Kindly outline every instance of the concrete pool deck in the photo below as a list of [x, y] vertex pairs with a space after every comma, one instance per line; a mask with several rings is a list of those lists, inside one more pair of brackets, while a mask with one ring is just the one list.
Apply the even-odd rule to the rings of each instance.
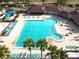
[[[70, 35], [69, 36], [65, 36], [65, 34], [66, 34], [71, 31], [70, 30], [67, 30], [65, 29], [65, 26], [60, 26], [60, 23], [59, 26], [62, 32], [62, 34], [64, 38], [63, 38], [63, 40], [59, 42], [52, 40], [52, 38], [49, 38], [48, 41], [50, 41], [48, 42], [49, 43], [49, 45], [56, 45], [57, 47], [59, 47], [59, 48], [62, 47], [63, 48], [66, 49], [66, 46], [76, 46], [79, 47], [79, 41], [75, 41], [75, 39], [74, 38], [75, 36], [79, 36], [79, 32], [76, 33], [73, 33]], [[74, 24], [72, 25], [74, 30], [76, 28], [78, 32], [79, 31], [79, 28], [77, 28], [75, 26]], [[57, 17], [57, 18], [61, 22], [65, 21], [62, 18], [59, 17], [59, 18]], [[70, 25], [71, 23], [67, 24]], [[50, 43], [49, 42], [50, 42]]]
[[[4, 39], [4, 43], [0, 43], [0, 45], [7, 45], [5, 46], [9, 47], [10, 51], [21, 51], [19, 52], [25, 51], [29, 51], [27, 49], [23, 48], [16, 48], [15, 45], [16, 42], [18, 37], [19, 37], [21, 31], [25, 23], [26, 18], [25, 20], [24, 16], [20, 15], [16, 20], [18, 21], [14, 28], [10, 34], [10, 35], [2, 38], [3, 41]], [[72, 35], [66, 36], [64, 35], [67, 33], [67, 29], [66, 31], [65, 26], [60, 26], [60, 24], [58, 24], [57, 29], [59, 27], [61, 30], [63, 38], [64, 37], [62, 41], [56, 41], [52, 39], [54, 38], [49, 38], [47, 41], [49, 46], [50, 45], [55, 45], [59, 48], [61, 48], [61, 47], [65, 49], [67, 49], [64, 47], [69, 46], [78, 46], [79, 48], [79, 41], [71, 40], [75, 38], [74, 37], [79, 35], [79, 33], [73, 33]], [[58, 18], [58, 19], [60, 22], [65, 21], [61, 18]]]
[[4, 23], [0, 23], [0, 36], [2, 32], [9, 24], [9, 22], [5, 23], [3, 22]]

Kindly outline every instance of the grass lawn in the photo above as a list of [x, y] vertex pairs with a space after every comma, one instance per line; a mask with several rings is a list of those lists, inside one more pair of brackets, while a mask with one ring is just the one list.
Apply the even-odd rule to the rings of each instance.
[[[79, 4], [79, 0], [67, 0], [67, 4], [73, 4], [71, 5], [78, 4]], [[56, 0], [46, 0], [46, 2], [52, 3], [56, 3], [58, 1]], [[32, 2], [30, 3], [37, 2], [41, 2], [41, 0], [29, 0]], [[22, 2], [23, 1], [27, 1], [25, 0], [19, 0]], [[17, 0], [18, 2], [20, 1], [18, 0]]]
[[[56, 2], [56, 0], [46, 0], [47, 2], [51, 2], [52, 3]], [[33, 2], [41, 2], [41, 0], [30, 0]]]
[[[79, 4], [79, 0], [68, 0], [67, 3], [70, 4]], [[48, 2], [54, 3], [58, 0], [45, 0]], [[33, 2], [41, 2], [41, 0], [30, 0]]]

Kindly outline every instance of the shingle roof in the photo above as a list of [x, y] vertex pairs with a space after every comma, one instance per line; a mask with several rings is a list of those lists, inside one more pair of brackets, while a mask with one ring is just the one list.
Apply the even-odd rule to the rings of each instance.
[[47, 12], [51, 12], [60, 13], [61, 12], [58, 8], [57, 6], [46, 6], [46, 8]]
[[79, 26], [79, 15], [75, 15], [71, 14], [71, 17], [74, 22]]
[[41, 6], [32, 6], [28, 11], [28, 12], [33, 13], [44, 13], [43, 8], [42, 10]]

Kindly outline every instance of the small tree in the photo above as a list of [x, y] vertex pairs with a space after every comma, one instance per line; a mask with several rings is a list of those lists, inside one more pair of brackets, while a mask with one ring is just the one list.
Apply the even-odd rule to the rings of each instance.
[[30, 5], [31, 0], [25, 0], [25, 3], [29, 5]]
[[36, 46], [39, 47], [40, 47], [41, 53], [41, 59], [42, 59], [42, 53], [47, 47], [47, 43], [45, 39], [41, 39], [37, 42]]
[[41, 0], [41, 2], [43, 3], [43, 7], [46, 0]]
[[10, 55], [10, 51], [9, 50], [6, 46], [1, 46], [0, 44], [0, 59], [9, 59]]
[[58, 56], [59, 54], [56, 46], [51, 46], [51, 44], [48, 48], [48, 49], [50, 52], [51, 58], [54, 59], [58, 59]]
[[66, 5], [67, 1], [68, 0], [57, 0], [58, 5], [62, 6]]
[[65, 51], [61, 48], [60, 50], [59, 48], [60, 58], [61, 59], [68, 59], [68, 56], [66, 51]]
[[74, 7], [79, 10], [79, 4], [75, 4]]
[[62, 49], [57, 49], [57, 47], [55, 46], [49, 46], [48, 49], [50, 51], [51, 57], [53, 59], [68, 59], [68, 56], [66, 51], [65, 51], [61, 48]]
[[36, 46], [35, 45], [34, 40], [29, 38], [30, 39], [26, 39], [26, 41], [24, 43], [24, 48], [27, 47], [28, 47], [28, 49], [30, 52], [30, 58], [32, 58], [31, 55], [31, 51], [32, 47]]

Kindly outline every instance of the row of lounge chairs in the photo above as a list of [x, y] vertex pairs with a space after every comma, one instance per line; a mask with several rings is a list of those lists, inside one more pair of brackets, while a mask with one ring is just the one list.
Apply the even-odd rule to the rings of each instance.
[[0, 33], [4, 36], [5, 36], [9, 35], [13, 28], [17, 22], [16, 21], [11, 23], [2, 31], [4, 32]]
[[[30, 54], [24, 53], [13, 53], [15, 54], [11, 54], [11, 59], [30, 59]], [[32, 53], [31, 55], [32, 59], [40, 59], [41, 58], [41, 54], [37, 53]], [[43, 53], [42, 57], [45, 58], [45, 55]]]
[[[69, 25], [68, 26], [68, 22], [65, 22], [67, 23], [63, 26], [67, 27], [66, 30], [69, 31], [67, 34], [64, 35], [67, 36], [71, 35], [74, 31], [74, 29], [71, 29]], [[72, 39], [72, 40], [79, 41], [79, 36], [77, 36]]]
[[26, 18], [28, 20], [42, 20], [47, 18], [44, 16], [26, 16], [23, 18]]
[[68, 22], [64, 23], [66, 24], [62, 24], [65, 28], [66, 31], [67, 29], [67, 34], [66, 32], [65, 36], [68, 36], [72, 34], [73, 32], [73, 31], [68, 24]]
[[78, 51], [79, 53], [79, 47], [77, 46], [66, 46], [66, 51], [70, 51], [74, 52]]
[[79, 35], [77, 36], [75, 36], [74, 39], [71, 40], [79, 41]]

